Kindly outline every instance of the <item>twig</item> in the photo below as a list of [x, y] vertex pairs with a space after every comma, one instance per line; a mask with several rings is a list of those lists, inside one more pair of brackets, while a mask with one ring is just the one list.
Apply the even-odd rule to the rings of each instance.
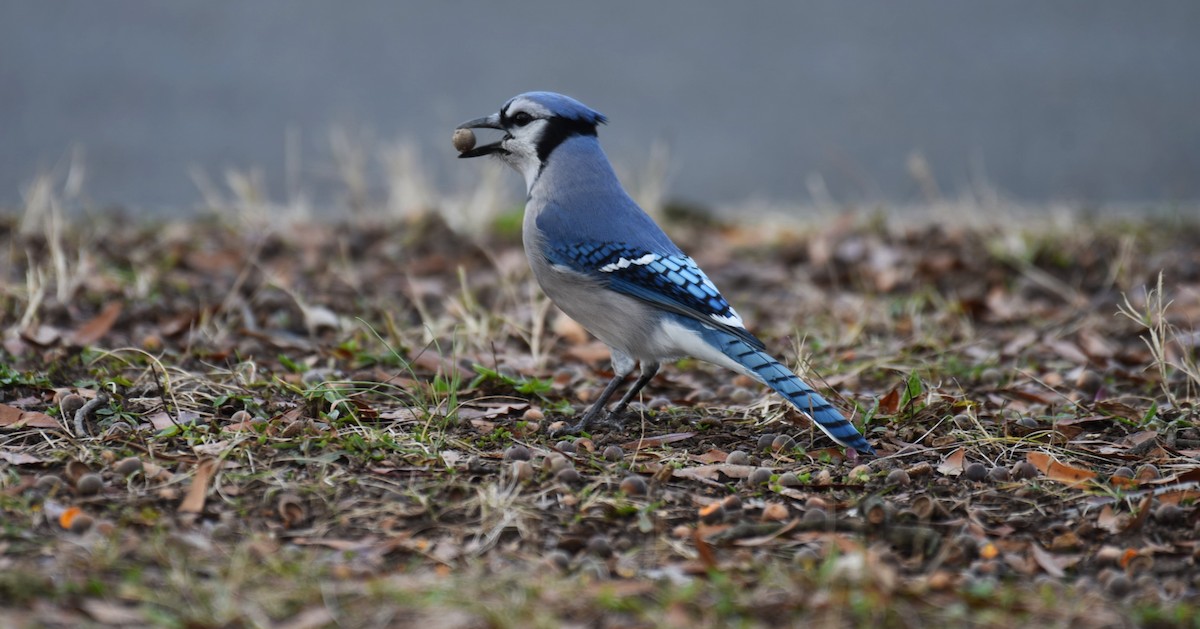
[[110, 399], [106, 392], [100, 391], [96, 397], [86, 403], [75, 412], [74, 419], [74, 425], [77, 436], [81, 437], [89, 434], [86, 428], [86, 420], [96, 409], [108, 403]]

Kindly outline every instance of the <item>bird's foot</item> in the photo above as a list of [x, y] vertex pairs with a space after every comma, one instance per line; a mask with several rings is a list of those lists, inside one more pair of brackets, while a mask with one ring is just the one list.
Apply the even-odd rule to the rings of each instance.
[[588, 412], [577, 422], [573, 424], [568, 424], [552, 432], [551, 436], [579, 435], [585, 432], [593, 432], [598, 428], [608, 431], [618, 431], [624, 428], [625, 424], [623, 414], [615, 412], [609, 413], [602, 409], [598, 412]]

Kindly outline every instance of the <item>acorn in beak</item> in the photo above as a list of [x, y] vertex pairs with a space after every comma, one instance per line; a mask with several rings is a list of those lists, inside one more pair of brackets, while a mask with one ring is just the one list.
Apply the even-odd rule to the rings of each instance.
[[496, 113], [488, 116], [471, 120], [458, 125], [455, 130], [452, 143], [459, 152], [459, 158], [469, 158], [507, 152], [502, 146], [503, 142], [511, 137], [507, 134], [496, 142], [475, 147], [475, 136], [471, 129], [483, 128], [502, 130], [505, 128], [500, 124], [500, 114]]

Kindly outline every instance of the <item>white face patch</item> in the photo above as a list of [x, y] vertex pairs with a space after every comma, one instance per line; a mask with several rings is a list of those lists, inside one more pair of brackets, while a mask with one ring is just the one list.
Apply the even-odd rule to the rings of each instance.
[[503, 110], [505, 117], [510, 120], [522, 112], [533, 117], [533, 121], [523, 126], [511, 126], [506, 130], [510, 137], [502, 142], [507, 154], [501, 155], [501, 159], [520, 172], [525, 180], [528, 193], [542, 168], [537, 153], [537, 147], [544, 133], [548, 123], [546, 119], [551, 116], [552, 112], [537, 102], [528, 99], [520, 98], [510, 102]]
[[537, 147], [548, 123], [542, 119], [537, 119], [522, 127], [514, 127], [508, 130], [509, 138], [504, 140], [502, 146], [508, 152], [499, 158], [521, 173], [526, 182], [526, 188], [528, 193], [540, 170], [541, 164], [537, 154]]
[[659, 259], [659, 255], [652, 253], [648, 253], [639, 258], [631, 260], [626, 258], [621, 258], [616, 262], [608, 264], [600, 268], [599, 271], [607, 273], [627, 268], [633, 265], [644, 265], [649, 264]]

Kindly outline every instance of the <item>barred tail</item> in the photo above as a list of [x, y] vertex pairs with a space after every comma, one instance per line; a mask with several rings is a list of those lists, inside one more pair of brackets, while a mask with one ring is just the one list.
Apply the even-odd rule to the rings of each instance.
[[739, 338], [728, 336], [721, 342], [721, 353], [742, 367], [745, 373], [759, 380], [781, 395], [798, 409], [806, 414], [828, 435], [839, 444], [865, 454], [876, 454], [873, 449], [853, 425], [844, 418], [841, 413], [806, 383], [768, 354]]

